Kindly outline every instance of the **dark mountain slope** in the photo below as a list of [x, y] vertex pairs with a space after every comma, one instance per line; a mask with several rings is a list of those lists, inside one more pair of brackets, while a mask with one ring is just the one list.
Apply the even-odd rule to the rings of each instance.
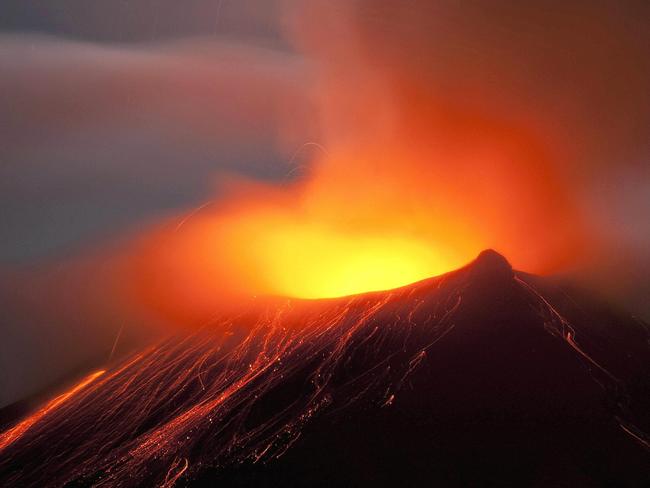
[[542, 279], [512, 271], [504, 257], [487, 250], [474, 262], [461, 270], [395, 290], [331, 300], [306, 301], [269, 300], [188, 337], [170, 338], [119, 364], [47, 413], [0, 452], [0, 481], [21, 486], [99, 485], [112, 486], [190, 485], [195, 486], [422, 486], [646, 486], [650, 481], [650, 461], [645, 433], [650, 425], [650, 352], [647, 327], [594, 302], [580, 303]]

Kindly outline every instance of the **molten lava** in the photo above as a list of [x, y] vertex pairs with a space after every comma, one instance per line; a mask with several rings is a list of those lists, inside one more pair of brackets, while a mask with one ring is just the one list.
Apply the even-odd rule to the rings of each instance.
[[54, 398], [39, 409], [21, 421], [13, 427], [0, 434], [0, 452], [18, 439], [36, 423], [38, 422], [50, 412], [56, 409], [65, 402], [77, 394], [100, 376], [104, 374], [106, 370], [99, 370], [88, 375], [80, 382], [62, 394]]

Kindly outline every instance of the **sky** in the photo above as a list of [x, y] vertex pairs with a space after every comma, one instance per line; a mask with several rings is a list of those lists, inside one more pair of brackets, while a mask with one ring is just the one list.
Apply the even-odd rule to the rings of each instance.
[[[262, 292], [290, 293], [316, 270], [301, 265], [291, 268], [291, 280], [278, 274], [300, 254], [334, 269], [342, 252], [359, 262], [347, 235], [362, 232], [366, 245], [396, 243], [422, 261], [394, 261], [395, 271], [411, 266], [414, 278], [440, 267], [428, 246], [434, 244], [447, 263], [461, 264], [484, 247], [496, 247], [520, 269], [571, 276], [638, 314], [650, 318], [650, 229], [647, 216], [650, 212], [650, 7], [646, 1], [582, 0], [565, 1], [325, 0], [137, 0], [113, 2], [6, 0], [0, 10], [0, 303], [5, 311], [0, 330], [0, 405], [12, 402], [109, 353], [118, 335], [125, 352], [130, 341], [149, 336], [148, 317], [122, 299], [114, 270], [123, 265], [124, 255], [140, 264], [146, 287], [160, 289], [159, 303], [189, 290], [202, 309], [212, 306], [224, 283]], [[261, 241], [270, 250], [290, 240], [280, 251], [258, 253]], [[207, 284], [203, 277], [207, 268], [217, 279]], [[175, 230], [180, 223], [187, 232], [177, 239]], [[375, 259], [388, 259], [382, 249]]]
[[39, 2], [5, 2], [0, 23], [0, 62], [3, 67], [2, 87], [3, 129], [1, 139], [3, 170], [0, 205], [3, 209], [0, 261], [16, 262], [51, 257], [155, 214], [200, 203], [209, 193], [208, 178], [217, 168], [232, 169], [261, 178], [281, 178], [287, 170], [276, 141], [277, 110], [286, 108], [282, 93], [301, 81], [300, 63], [281, 40], [274, 2], [216, 2], [206, 0], [186, 2], [113, 2], [101, 6], [70, 0], [50, 5]]

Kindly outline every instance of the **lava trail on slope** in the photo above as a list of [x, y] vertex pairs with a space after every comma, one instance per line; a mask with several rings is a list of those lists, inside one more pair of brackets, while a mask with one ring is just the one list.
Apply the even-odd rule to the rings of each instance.
[[0, 485], [6, 486], [231, 486], [436, 485], [440, 486], [503, 485], [643, 486], [650, 481], [648, 432], [650, 428], [650, 353], [648, 327], [578, 293], [571, 294], [541, 278], [517, 272], [497, 252], [485, 251], [473, 263], [458, 271], [390, 291], [326, 300], [270, 299], [185, 336], [165, 339], [104, 370], [95, 372], [0, 434]]

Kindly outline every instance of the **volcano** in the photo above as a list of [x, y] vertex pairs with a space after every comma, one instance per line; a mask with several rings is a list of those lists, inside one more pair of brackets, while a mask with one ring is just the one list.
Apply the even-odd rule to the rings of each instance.
[[393, 290], [322, 300], [256, 299], [238, 312], [216, 319], [199, 330], [167, 338], [68, 385], [68, 389], [19, 419], [12, 408], [4, 411], [6, 430], [0, 436], [0, 486], [373, 486], [650, 486], [650, 333], [647, 325], [584, 292], [556, 280], [514, 271], [504, 257], [488, 249], [463, 269]]

